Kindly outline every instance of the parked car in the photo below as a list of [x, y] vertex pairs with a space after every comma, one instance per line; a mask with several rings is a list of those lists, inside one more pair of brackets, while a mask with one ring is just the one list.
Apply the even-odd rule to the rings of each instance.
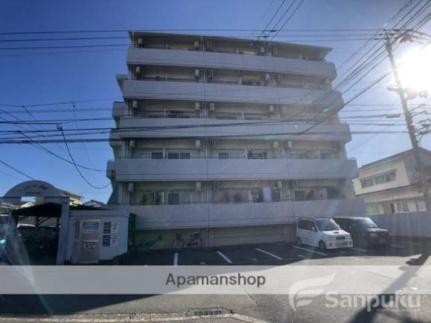
[[349, 233], [343, 230], [330, 218], [299, 218], [297, 225], [297, 242], [299, 245], [304, 244], [314, 247], [318, 247], [323, 250], [341, 248], [349, 248], [353, 247], [352, 239]]
[[381, 246], [387, 246], [391, 244], [391, 237], [388, 230], [380, 228], [368, 217], [335, 217], [334, 219], [337, 224], [344, 230], [350, 233], [352, 237], [355, 247], [369, 248]]

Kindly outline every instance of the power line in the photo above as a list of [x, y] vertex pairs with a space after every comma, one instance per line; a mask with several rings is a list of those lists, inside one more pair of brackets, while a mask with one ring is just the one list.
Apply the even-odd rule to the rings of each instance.
[[93, 188], [98, 189], [104, 189], [106, 188], [111, 184], [109, 183], [103, 186], [97, 186], [93, 184], [85, 177], [76, 163], [74, 158], [70, 150], [68, 143], [64, 134], [63, 131], [62, 127], [58, 127], [58, 130], [61, 132], [63, 139], [65, 145], [69, 156], [77, 172], [80, 176], [87, 184]]
[[27, 178], [31, 180], [33, 180], [36, 179], [31, 176], [20, 170], [6, 162], [2, 160], [0, 160], [0, 163], [9, 168], [10, 169], [11, 169]]

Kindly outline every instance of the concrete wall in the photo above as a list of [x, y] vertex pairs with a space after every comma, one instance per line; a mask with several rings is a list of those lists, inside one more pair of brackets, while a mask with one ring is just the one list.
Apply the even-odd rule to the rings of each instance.
[[215, 228], [256, 226], [264, 226], [282, 224], [291, 224], [296, 222], [297, 217], [302, 216], [315, 216], [313, 217], [342, 215], [361, 216], [365, 215], [365, 210], [363, 202], [358, 199], [342, 199], [336, 200], [297, 201], [279, 202], [249, 203], [223, 204], [196, 204], [143, 206], [139, 205], [119, 206], [120, 207], [128, 208], [131, 213], [136, 214], [136, 226], [138, 230], [151, 230]]
[[383, 214], [369, 216], [381, 227], [389, 230], [391, 235], [395, 236], [412, 237], [422, 237], [431, 238], [431, 214], [427, 212], [418, 212], [414, 213]]
[[209, 247], [226, 246], [246, 244], [266, 243], [275, 242], [291, 242], [295, 241], [296, 235], [296, 228], [295, 224], [286, 224], [284, 225], [277, 225], [259, 226], [219, 228], [187, 230], [166, 230], [140, 231], [136, 232], [136, 241], [138, 250], [144, 251], [147, 249], [167, 249], [171, 248], [178, 249], [187, 247], [187, 243], [189, 242], [192, 235], [198, 234], [199, 238], [197, 244], [193, 247]]

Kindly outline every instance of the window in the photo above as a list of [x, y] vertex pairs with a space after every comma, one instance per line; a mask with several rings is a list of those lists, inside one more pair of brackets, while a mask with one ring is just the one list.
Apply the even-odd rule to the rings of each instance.
[[369, 187], [375, 185], [381, 184], [393, 181], [396, 179], [396, 172], [395, 170], [391, 170], [391, 171], [375, 175], [376, 176], [371, 176], [360, 180], [362, 188]]
[[178, 192], [169, 192], [168, 195], [168, 204], [180, 204], [180, 193]]
[[364, 188], [369, 187], [374, 185], [374, 180], [371, 176], [371, 178], [367, 178], [363, 179], [360, 180], [361, 184], [361, 187]]
[[385, 183], [387, 182], [394, 181], [396, 176], [395, 171], [391, 171], [380, 175], [375, 176], [375, 178], [374, 180], [376, 185], [379, 184]]
[[146, 192], [142, 194], [141, 204], [144, 205], [158, 205], [162, 204], [163, 198], [163, 192]]
[[402, 213], [403, 212], [409, 212], [409, 208], [408, 203], [407, 201], [397, 201], [396, 203], [396, 207], [397, 211]]
[[300, 201], [309, 200], [313, 200], [315, 199], [314, 195], [314, 191], [312, 190], [295, 190], [294, 192], [295, 200]]
[[191, 157], [191, 153], [189, 152], [168, 152], [168, 156], [167, 154], [168, 159], [190, 159]]
[[163, 152], [151, 152], [151, 159], [163, 159]]

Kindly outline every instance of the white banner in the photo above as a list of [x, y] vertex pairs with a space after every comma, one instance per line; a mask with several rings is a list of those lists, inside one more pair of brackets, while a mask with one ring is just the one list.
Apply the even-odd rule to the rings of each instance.
[[332, 293], [345, 294], [379, 294], [383, 293], [414, 294], [431, 294], [431, 266], [305, 266], [295, 265], [293, 266], [102, 266], [0, 266], [0, 294], [163, 294], [168, 293], [179, 294], [316, 294]]

